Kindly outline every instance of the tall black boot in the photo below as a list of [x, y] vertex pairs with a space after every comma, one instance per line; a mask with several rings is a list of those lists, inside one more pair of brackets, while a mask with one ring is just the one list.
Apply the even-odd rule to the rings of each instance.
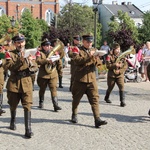
[[6, 113], [7, 112], [2, 109], [3, 99], [3, 94], [0, 94], [0, 117], [2, 113]]
[[31, 111], [24, 111], [24, 115], [25, 127], [25, 137], [30, 138], [31, 138], [32, 135], [33, 137], [33, 132], [31, 130]]
[[44, 96], [39, 96], [39, 108], [44, 108]]
[[15, 125], [16, 117], [16, 111], [10, 111], [11, 114], [10, 127], [11, 130], [16, 130], [16, 123]]
[[107, 103], [111, 103], [111, 101], [109, 99], [110, 94], [107, 89], [106, 94], [104, 99], [106, 102]]
[[120, 105], [121, 107], [125, 107], [126, 106], [125, 101], [125, 95], [124, 91], [119, 91], [120, 99]]
[[62, 108], [58, 106], [58, 98], [56, 97], [52, 97], [53, 107], [54, 105], [54, 111], [57, 112], [57, 111], [62, 109]]
[[59, 77], [59, 88], [63, 88], [62, 83], [62, 77]]

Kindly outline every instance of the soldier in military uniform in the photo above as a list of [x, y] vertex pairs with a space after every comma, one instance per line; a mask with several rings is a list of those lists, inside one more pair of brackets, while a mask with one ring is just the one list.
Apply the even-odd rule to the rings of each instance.
[[[58, 74], [57, 73], [56, 66], [59, 65], [57, 66], [61, 65], [60, 62], [61, 61], [54, 61], [50, 58], [48, 58], [49, 53], [50, 55], [51, 49], [51, 43], [46, 38], [41, 44], [42, 50], [38, 51], [36, 54], [36, 60], [38, 65], [40, 65], [37, 79], [37, 83], [40, 89], [39, 92], [39, 108], [43, 108], [45, 89], [46, 91], [47, 86], [49, 87], [51, 94], [52, 101], [53, 103], [54, 111], [57, 112], [59, 110], [61, 110], [61, 107], [58, 106], [57, 89]], [[45, 68], [45, 65], [49, 65], [54, 69], [50, 70], [50, 73], [47, 72]]]
[[120, 45], [117, 43], [115, 43], [113, 47], [112, 54], [108, 55], [106, 61], [106, 66], [108, 70], [107, 81], [108, 88], [106, 92], [105, 98], [104, 99], [107, 103], [111, 103], [111, 101], [109, 99], [110, 94], [114, 87], [115, 83], [116, 83], [119, 89], [120, 101], [120, 106], [123, 107], [126, 105], [125, 102], [124, 84], [124, 73], [127, 68], [127, 64], [126, 59], [124, 59], [120, 62], [116, 62], [116, 61], [120, 54]]
[[75, 35], [74, 37], [73, 35], [73, 45], [69, 47], [68, 56], [69, 56], [71, 60], [70, 63], [70, 70], [71, 74], [70, 85], [69, 91], [71, 91], [72, 86], [74, 78], [75, 69], [75, 65], [73, 60], [72, 59], [73, 58], [72, 47], [76, 46], [80, 48], [81, 47], [80, 42], [81, 39], [79, 35]]
[[0, 59], [0, 117], [3, 113], [7, 112], [6, 111], [2, 109], [3, 101], [3, 93], [4, 79], [4, 71], [3, 66], [5, 62], [4, 58], [3, 60], [3, 56], [5, 52], [5, 51], [1, 45], [0, 48], [0, 53], [2, 56]]
[[25, 38], [23, 35], [19, 34], [12, 38], [12, 42], [13, 41], [16, 48], [15, 50], [7, 52], [6, 53], [5, 57], [6, 61], [5, 68], [10, 70], [10, 76], [7, 82], [6, 89], [7, 87], [7, 93], [8, 103], [10, 107], [11, 116], [10, 127], [11, 130], [16, 130], [16, 126], [15, 122], [16, 118], [16, 110], [19, 103], [21, 101], [24, 111], [25, 131], [25, 137], [30, 138], [33, 134], [31, 130], [31, 116], [32, 96], [32, 83], [30, 71], [30, 67], [31, 65], [29, 61], [29, 58], [24, 58]]
[[95, 68], [96, 66], [100, 66], [102, 63], [98, 56], [94, 56], [95, 51], [92, 51], [90, 50], [92, 46], [93, 39], [93, 35], [92, 34], [82, 35], [83, 41], [83, 46], [79, 49], [78, 47], [74, 47], [72, 50], [74, 54], [75, 53], [73, 57], [73, 60], [76, 66], [72, 88], [72, 94], [73, 98], [72, 105], [72, 116], [71, 120], [73, 123], [77, 123], [78, 122], [77, 115], [78, 111], [77, 110], [79, 103], [84, 94], [86, 94], [88, 98], [88, 100], [91, 106], [93, 113], [95, 121], [95, 127], [98, 128], [99, 126], [107, 124], [107, 122], [100, 119], [99, 104], [99, 98], [98, 89], [96, 81]]
[[[56, 69], [58, 74], [59, 84], [58, 88], [59, 86], [59, 88], [63, 88], [62, 84], [63, 70], [63, 63], [62, 59], [64, 56], [64, 50], [63, 48], [61, 55], [60, 53], [61, 57], [58, 61], [60, 63], [57, 63], [61, 65], [56, 65]], [[59, 40], [60, 39], [53, 39], [51, 43], [51, 46], [54, 48], [57, 44]]]

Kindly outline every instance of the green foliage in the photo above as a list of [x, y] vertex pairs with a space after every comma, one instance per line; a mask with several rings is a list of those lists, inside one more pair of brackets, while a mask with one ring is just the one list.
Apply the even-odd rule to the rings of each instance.
[[48, 32], [49, 31], [49, 27], [47, 23], [44, 19], [37, 19], [38, 24], [39, 24], [42, 31], [43, 32]]
[[140, 43], [145, 43], [146, 41], [150, 41], [150, 27], [149, 29], [150, 25], [150, 11], [148, 11], [144, 14], [143, 19], [143, 24], [139, 29], [138, 27], [139, 33], [139, 37]]
[[21, 33], [25, 35], [26, 39], [26, 48], [33, 48], [39, 46], [42, 34], [42, 30], [40, 25], [37, 20], [38, 19], [33, 18], [32, 14], [28, 11], [26, 11], [22, 14], [21, 21], [20, 19], [22, 26], [20, 30]]
[[135, 25], [134, 21], [130, 18], [126, 12], [125, 13], [121, 11], [118, 11], [118, 18], [116, 19], [117, 18], [113, 16], [111, 19], [111, 22], [107, 25], [109, 25], [109, 29], [107, 33], [107, 38], [110, 44], [114, 43], [115, 42], [119, 43], [120, 44], [123, 51], [129, 48], [132, 44], [137, 45], [135, 44], [139, 44], [138, 35], [138, 31], [136, 26]]
[[9, 27], [10, 28], [11, 28], [10, 17], [9, 19], [6, 15], [2, 15], [0, 18], [0, 38], [7, 33]]
[[[61, 33], [62, 30], [67, 31], [65, 30], [69, 31], [68, 34], [69, 40], [71, 43], [73, 35], [78, 34], [81, 36], [86, 33], [90, 33], [90, 32], [94, 33], [94, 15], [93, 8], [86, 5], [84, 5], [68, 3], [62, 9], [59, 15], [58, 16], [58, 29]], [[97, 44], [99, 45], [101, 39], [100, 34], [101, 25], [99, 23], [97, 26]]]

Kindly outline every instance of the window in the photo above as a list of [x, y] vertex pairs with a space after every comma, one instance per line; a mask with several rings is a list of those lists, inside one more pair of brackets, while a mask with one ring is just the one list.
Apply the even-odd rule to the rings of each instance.
[[45, 17], [46, 15], [45, 19], [49, 26], [50, 24], [51, 26], [51, 22], [54, 16], [54, 14], [50, 9], [48, 10], [47, 10], [45, 14], [46, 14]]
[[29, 11], [31, 11], [29, 9], [25, 8], [23, 8], [21, 12], [21, 16], [24, 12]]
[[4, 13], [3, 7], [2, 9], [0, 6], [0, 15], [1, 17]]

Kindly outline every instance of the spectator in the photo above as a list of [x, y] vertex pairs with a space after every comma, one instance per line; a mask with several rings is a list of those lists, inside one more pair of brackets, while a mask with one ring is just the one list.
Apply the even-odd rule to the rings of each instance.
[[110, 53], [110, 48], [107, 44], [107, 43], [106, 39], [100, 49], [100, 50], [104, 50], [106, 53], [103, 57], [102, 55], [103, 64], [105, 64], [107, 55]]
[[145, 79], [146, 77], [145, 82], [149, 81], [148, 80], [147, 71], [147, 66], [149, 65], [150, 59], [150, 43], [148, 40], [146, 43], [146, 47], [143, 51], [142, 55], [144, 64], [144, 69]]

